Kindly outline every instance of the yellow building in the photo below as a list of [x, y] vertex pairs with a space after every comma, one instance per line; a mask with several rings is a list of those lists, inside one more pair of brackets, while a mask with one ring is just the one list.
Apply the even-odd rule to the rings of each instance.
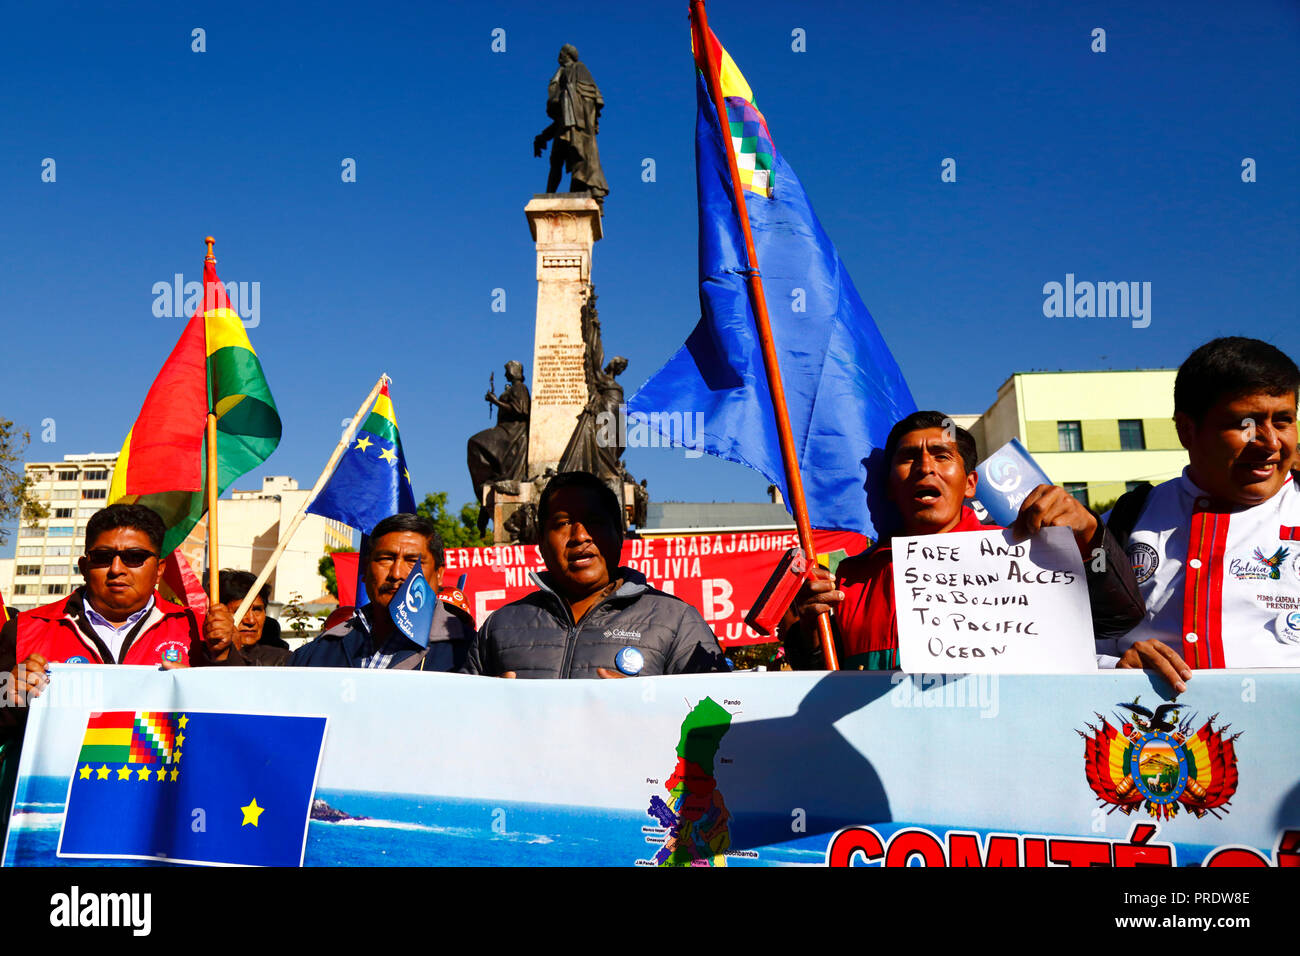
[[1175, 369], [1015, 373], [1000, 386], [995, 403], [981, 416], [953, 416], [957, 423], [970, 430], [976, 441], [981, 461], [1012, 438], [1017, 437], [1055, 484], [1061, 485], [1086, 504], [1095, 506], [1109, 503], [1143, 480], [1155, 484], [1180, 474], [1188, 458], [1178, 439], [1172, 418]]

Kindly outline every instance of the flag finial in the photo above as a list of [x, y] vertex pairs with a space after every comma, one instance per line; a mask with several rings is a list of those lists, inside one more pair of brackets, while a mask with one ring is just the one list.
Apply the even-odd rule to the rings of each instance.
[[214, 237], [209, 236], [204, 239], [207, 246], [207, 251], [205, 261], [214, 263], [217, 262], [213, 253], [213, 248], [215, 241]]

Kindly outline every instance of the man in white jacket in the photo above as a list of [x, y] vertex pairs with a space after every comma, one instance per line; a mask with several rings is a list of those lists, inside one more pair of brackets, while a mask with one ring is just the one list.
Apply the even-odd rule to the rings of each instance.
[[1157, 670], [1181, 693], [1194, 668], [1300, 667], [1300, 491], [1296, 487], [1297, 405], [1300, 371], [1290, 358], [1270, 344], [1246, 337], [1218, 338], [1196, 349], [1180, 368], [1176, 379], [1174, 421], [1190, 462], [1181, 475], [1154, 488], [1147, 485], [1123, 496], [1105, 520], [1126, 548], [1147, 607], [1145, 620], [1115, 643], [1114, 653], [1101, 665]]

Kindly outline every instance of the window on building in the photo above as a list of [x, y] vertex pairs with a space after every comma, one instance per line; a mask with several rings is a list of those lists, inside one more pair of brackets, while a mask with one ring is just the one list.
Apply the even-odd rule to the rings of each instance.
[[84, 505], [79, 508], [78, 514], [81, 518], [92, 516], [100, 510], [100, 507], [96, 505]]
[[13, 595], [26, 595], [28, 592], [28, 585], [24, 584], [16, 584], [13, 588]]
[[19, 537], [43, 537], [45, 534], [45, 529], [38, 527], [32, 527], [24, 525], [19, 528]]
[[1081, 423], [1077, 421], [1058, 421], [1058, 442], [1059, 450], [1064, 452], [1083, 451], [1081, 432]]
[[47, 534], [51, 537], [71, 537], [75, 535], [75, 530], [73, 526], [68, 526], [64, 527], [50, 527]]
[[61, 470], [57, 472], [57, 480], [64, 481], [76, 481], [79, 473], [75, 470]]
[[15, 569], [16, 576], [32, 576], [40, 574], [40, 565], [17, 565]]
[[1145, 450], [1145, 442], [1142, 420], [1119, 420], [1119, 426], [1120, 442], [1121, 450]]
[[65, 577], [70, 574], [70, 565], [66, 564], [46, 565], [44, 568], [44, 573], [46, 576]]
[[16, 557], [29, 557], [41, 555], [43, 549], [39, 546], [22, 546], [17, 548]]
[[108, 470], [89, 470], [84, 475], [84, 481], [98, 481], [107, 480], [109, 476]]
[[61, 595], [66, 593], [67, 585], [61, 583], [59, 584], [43, 584], [41, 593], [45, 595]]
[[50, 546], [44, 550], [47, 557], [64, 556], [70, 556], [72, 553], [72, 547], [64, 545]]
[[58, 518], [72, 518], [74, 515], [74, 508], [56, 508], [53, 513], [53, 517]]
[[78, 493], [76, 489], [55, 489], [49, 493], [50, 500], [74, 500], [78, 498]]
[[86, 488], [81, 490], [81, 497], [83, 500], [100, 499], [106, 499], [107, 489], [101, 488], [94, 489]]
[[1089, 503], [1087, 483], [1065, 483], [1063, 486], [1065, 491], [1086, 507]]

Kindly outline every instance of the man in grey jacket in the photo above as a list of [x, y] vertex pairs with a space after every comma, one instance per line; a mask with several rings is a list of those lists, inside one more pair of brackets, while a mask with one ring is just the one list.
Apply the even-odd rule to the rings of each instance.
[[622, 510], [613, 492], [593, 474], [573, 470], [550, 480], [538, 504], [540, 546], [547, 572], [531, 576], [538, 590], [495, 611], [480, 629], [463, 668], [463, 673], [515, 678], [613, 678], [728, 670], [718, 642], [698, 611], [680, 599], [649, 586], [641, 573], [619, 565], [624, 525]]

